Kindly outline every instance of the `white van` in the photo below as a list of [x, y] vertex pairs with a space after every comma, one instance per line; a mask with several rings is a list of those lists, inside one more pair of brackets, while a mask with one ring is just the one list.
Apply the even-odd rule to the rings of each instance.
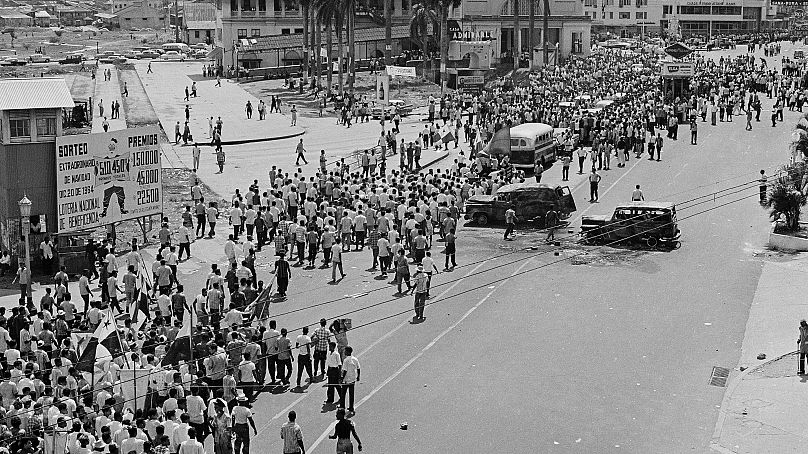
[[510, 128], [510, 161], [517, 169], [527, 169], [532, 170], [535, 163], [541, 160], [546, 164], [556, 160], [556, 147], [554, 139], [554, 129], [549, 125], [541, 123], [525, 123]]
[[161, 46], [165, 52], [171, 51], [175, 51], [181, 54], [187, 54], [190, 50], [189, 46], [184, 43], [166, 43]]

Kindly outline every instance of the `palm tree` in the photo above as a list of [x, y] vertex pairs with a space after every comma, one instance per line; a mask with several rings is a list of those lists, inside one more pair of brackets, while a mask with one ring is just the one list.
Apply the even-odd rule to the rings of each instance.
[[339, 6], [335, 14], [335, 23], [338, 47], [338, 82], [339, 92], [342, 96], [344, 92], [343, 79], [343, 55], [344, 51], [343, 32], [343, 23], [345, 16], [345, 12], [342, 8], [342, 2], [339, 0]]
[[535, 26], [535, 6], [536, 0], [529, 0], [529, 15], [528, 38], [529, 43], [528, 47], [530, 66], [531, 70], [533, 66], [533, 50], [535, 43], [535, 36], [534, 32]]
[[520, 23], [519, 4], [519, 0], [512, 0], [513, 25], [514, 29], [512, 48], [513, 49], [514, 69], [519, 69], [519, 58], [521, 51], [521, 34]]
[[385, 64], [386, 66], [391, 64], [392, 45], [392, 6], [391, 4], [393, 0], [382, 0], [384, 3], [385, 34]]
[[315, 44], [314, 48], [316, 65], [315, 67], [316, 71], [316, 79], [317, 87], [320, 87], [322, 70], [321, 57], [322, 40], [321, 23], [321, 14], [318, 8], [314, 7], [314, 11], [315, 37]]
[[302, 9], [303, 21], [304, 28], [303, 29], [303, 70], [304, 80], [307, 80], [309, 75], [309, 61], [311, 57], [308, 52], [309, 46], [309, 20], [311, 0], [298, 0]]
[[543, 0], [543, 30], [542, 28], [543, 36], [543, 50], [544, 66], [548, 65], [549, 51], [548, 47], [549, 37], [549, 23], [550, 9], [549, 0]]
[[439, 30], [440, 24], [439, 14], [434, 7], [434, 3], [421, 2], [412, 6], [412, 15], [410, 19], [410, 38], [418, 44], [424, 55], [425, 64], [428, 62], [430, 71], [432, 59], [429, 57], [430, 43], [430, 38], [427, 33], [429, 24], [432, 24], [434, 30]]
[[320, 21], [326, 28], [326, 32], [327, 62], [326, 72], [327, 86], [327, 94], [330, 95], [332, 86], [332, 64], [331, 59], [333, 43], [332, 32], [335, 19], [339, 27], [339, 21], [337, 17], [341, 1], [339, 0], [315, 0], [315, 5], [317, 9]]
[[763, 206], [770, 209], [770, 216], [774, 219], [784, 218], [785, 223], [784, 230], [793, 232], [799, 230], [799, 221], [802, 208], [806, 203], [807, 199], [805, 194], [801, 192], [801, 185], [802, 179], [800, 175], [805, 173], [805, 165], [802, 163], [795, 163], [784, 168], [770, 189]]
[[347, 0], [348, 8], [347, 16], [348, 18], [348, 69], [349, 77], [348, 81], [350, 94], [352, 97], [354, 93], [355, 71], [356, 73], [355, 62], [355, 21], [356, 5], [355, 0]]
[[440, 16], [441, 56], [441, 88], [444, 82], [448, 81], [448, 50], [449, 46], [448, 31], [448, 16], [450, 8], [458, 8], [461, 4], [463, 0], [436, 0], [438, 1]]

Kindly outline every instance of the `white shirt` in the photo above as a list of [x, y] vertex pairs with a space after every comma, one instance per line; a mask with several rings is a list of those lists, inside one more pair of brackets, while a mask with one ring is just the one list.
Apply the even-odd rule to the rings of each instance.
[[299, 355], [306, 355], [310, 354], [310, 350], [311, 338], [307, 335], [302, 334], [296, 337], [296, 343], [299, 347]]
[[342, 363], [340, 356], [336, 348], [333, 352], [329, 352], [327, 357], [326, 364], [326, 368], [335, 367], [341, 367]]
[[360, 370], [360, 364], [357, 358], [353, 356], [349, 356], [345, 358], [342, 366], [345, 373], [343, 383], [350, 384], [356, 382], [359, 368]]

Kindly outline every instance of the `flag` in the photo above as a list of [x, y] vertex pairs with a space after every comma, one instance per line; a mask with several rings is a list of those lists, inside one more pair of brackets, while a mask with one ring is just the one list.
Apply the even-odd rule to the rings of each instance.
[[486, 147], [482, 150], [490, 156], [510, 155], [510, 129], [506, 126], [504, 126], [495, 132], [490, 142], [485, 146]]
[[123, 351], [115, 320], [110, 311], [108, 311], [103, 314], [102, 320], [90, 339], [88, 340], [87, 345], [75, 366], [77, 370], [93, 373], [96, 365], [103, 362], [110, 362], [115, 356], [120, 355]]
[[177, 334], [176, 338], [167, 351], [161, 362], [161, 365], [175, 365], [182, 361], [187, 361], [191, 360], [193, 347], [191, 337], [193, 327], [196, 316], [192, 303], [190, 306], [186, 303], [183, 313], [183, 322], [181, 328]]
[[452, 132], [448, 132], [445, 136], [441, 137], [443, 138], [441, 139], [444, 144], [446, 144], [455, 140], [455, 138]]

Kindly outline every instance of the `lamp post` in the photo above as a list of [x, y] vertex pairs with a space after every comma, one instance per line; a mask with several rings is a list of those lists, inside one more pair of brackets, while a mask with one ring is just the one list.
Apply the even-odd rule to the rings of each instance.
[[[18, 203], [22, 222], [22, 226], [25, 240], [25, 264], [27, 272], [31, 276], [31, 262], [29, 238], [30, 232], [30, 219], [32, 203], [30, 199], [29, 200], [25, 194], [24, 196]], [[31, 277], [28, 279], [27, 296], [28, 302], [32, 301]]]

